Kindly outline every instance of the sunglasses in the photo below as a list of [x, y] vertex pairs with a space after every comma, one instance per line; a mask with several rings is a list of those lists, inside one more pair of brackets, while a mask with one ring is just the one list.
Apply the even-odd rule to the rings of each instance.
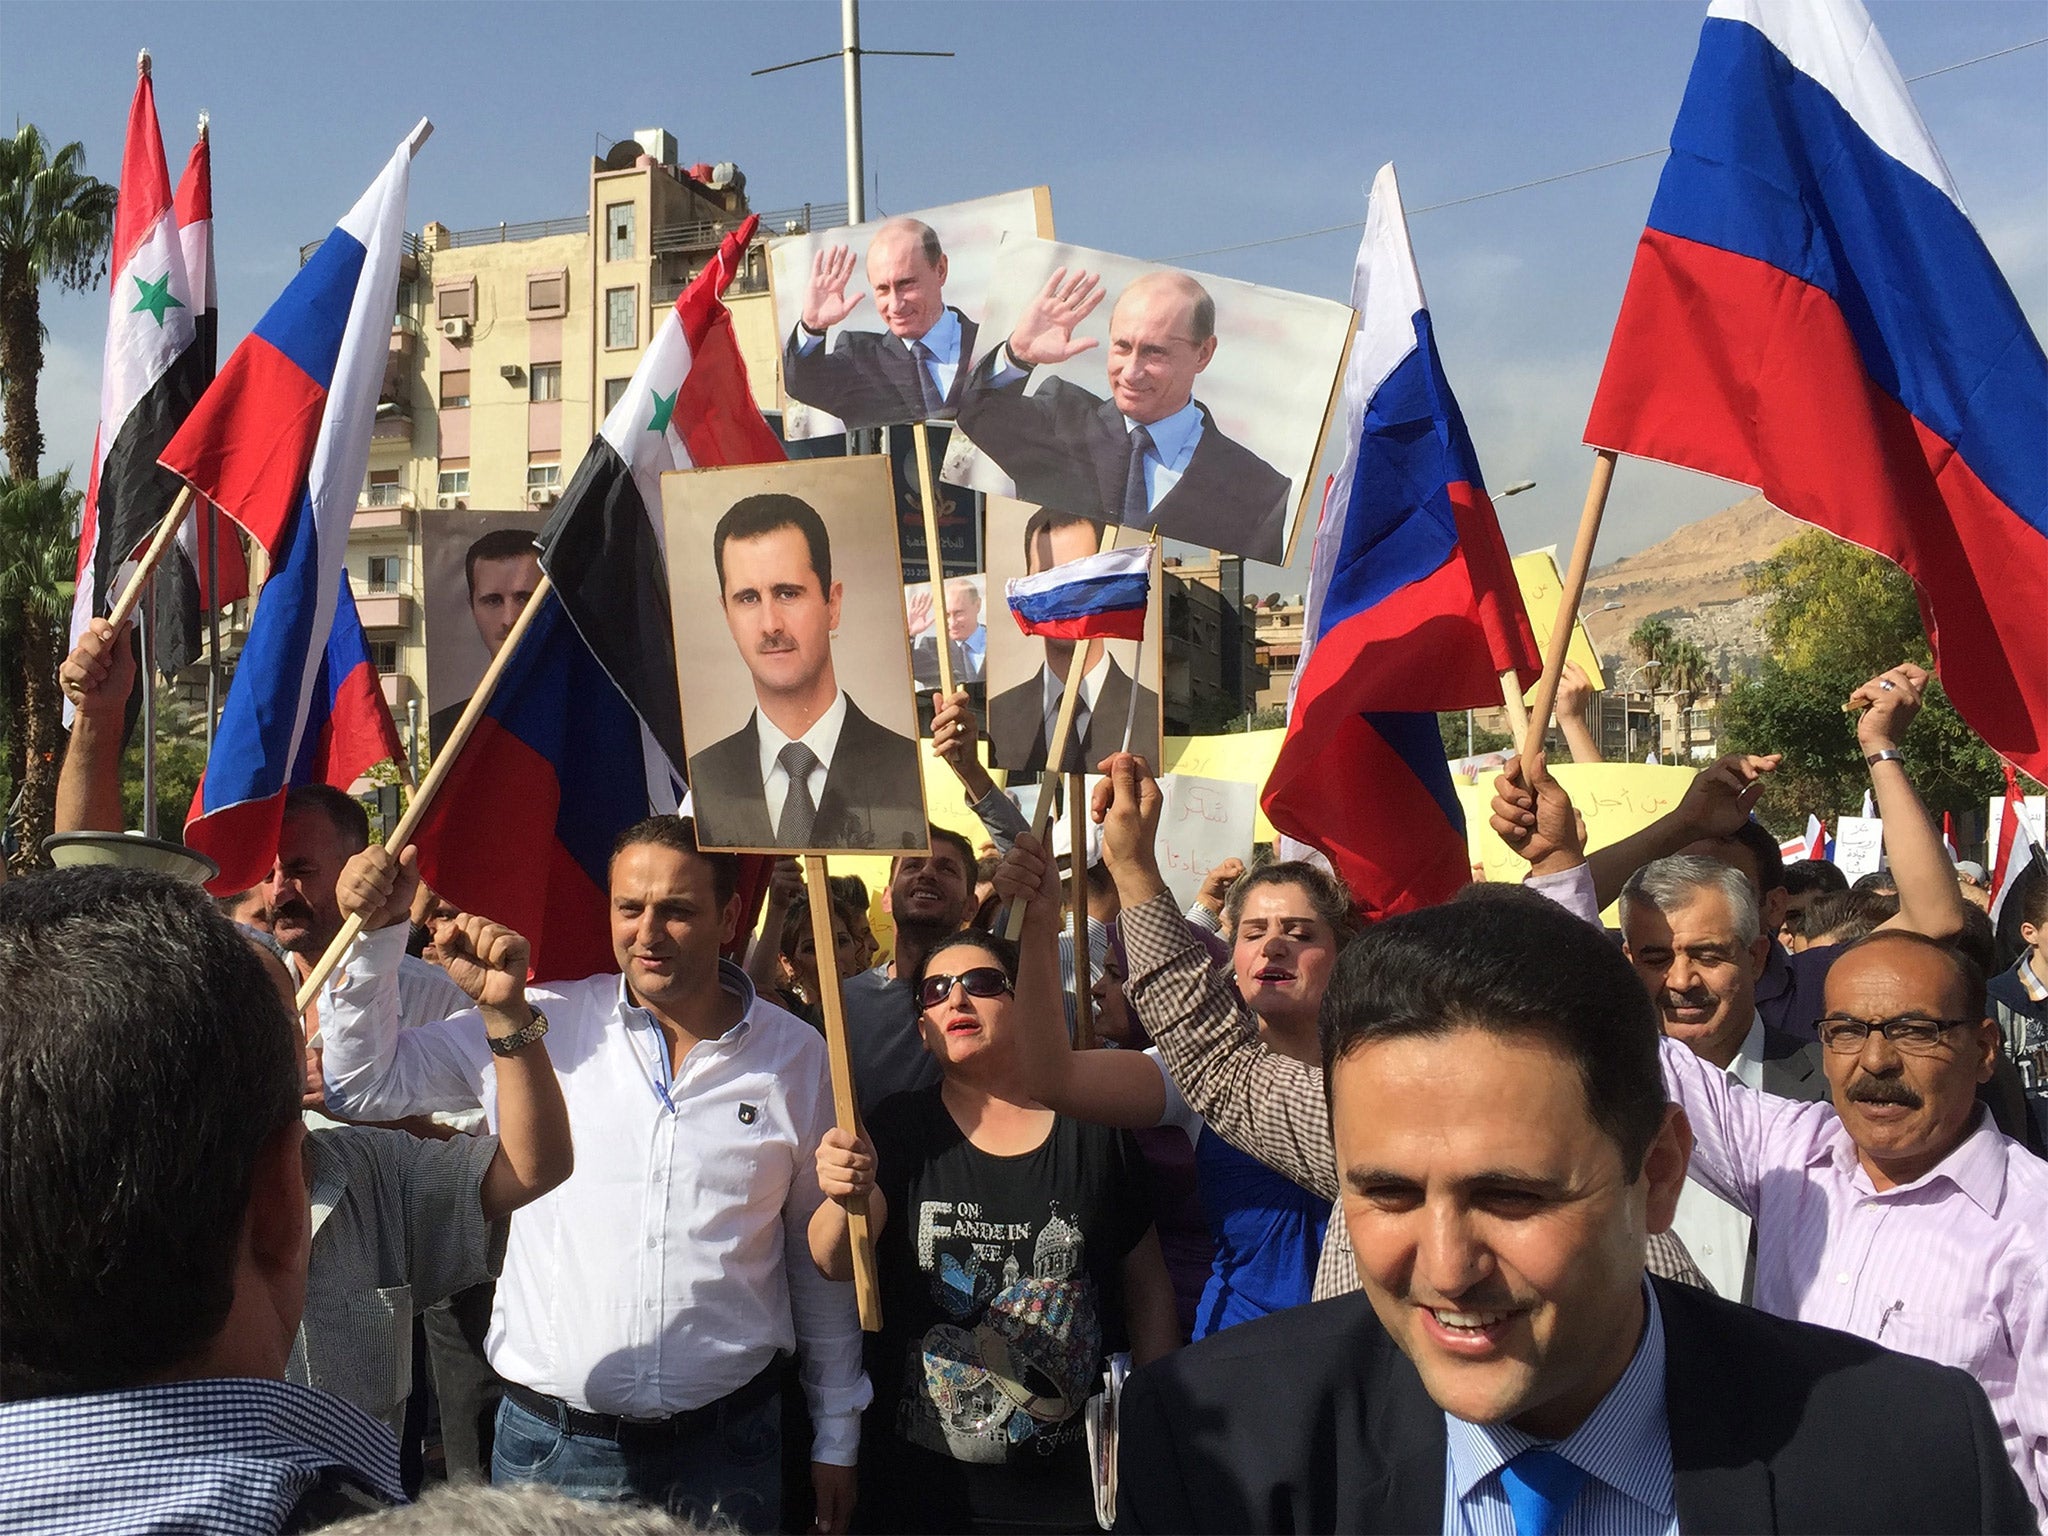
[[992, 966], [983, 966], [969, 969], [957, 975], [929, 974], [921, 982], [917, 991], [920, 1008], [930, 1009], [948, 1001], [957, 983], [970, 997], [991, 998], [1012, 994], [1012, 983], [1002, 969]]

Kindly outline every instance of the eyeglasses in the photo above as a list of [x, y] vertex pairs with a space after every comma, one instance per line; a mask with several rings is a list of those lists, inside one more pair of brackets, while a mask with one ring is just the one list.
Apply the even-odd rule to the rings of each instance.
[[1842, 1054], [1859, 1053], [1871, 1032], [1878, 1032], [1904, 1054], [1931, 1055], [1943, 1050], [1945, 1031], [1966, 1027], [1973, 1021], [1962, 1019], [1936, 1019], [1912, 1013], [1879, 1020], [1865, 1020], [1846, 1015], [1830, 1015], [1818, 1020], [1819, 1038], [1828, 1050]]
[[930, 974], [923, 978], [918, 988], [918, 1001], [921, 1008], [930, 1009], [939, 1006], [949, 998], [956, 984], [963, 988], [969, 997], [990, 998], [1011, 994], [1014, 989], [1005, 972], [997, 966], [974, 967], [956, 975]]

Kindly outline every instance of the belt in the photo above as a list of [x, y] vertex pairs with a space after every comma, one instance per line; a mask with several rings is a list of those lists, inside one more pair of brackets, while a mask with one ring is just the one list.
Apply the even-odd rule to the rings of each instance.
[[556, 1425], [561, 1430], [572, 1435], [609, 1440], [622, 1445], [665, 1443], [714, 1425], [721, 1409], [749, 1410], [771, 1400], [779, 1393], [788, 1356], [778, 1352], [761, 1372], [734, 1391], [715, 1401], [659, 1419], [642, 1419], [586, 1411], [513, 1382], [504, 1382], [504, 1395], [530, 1413]]

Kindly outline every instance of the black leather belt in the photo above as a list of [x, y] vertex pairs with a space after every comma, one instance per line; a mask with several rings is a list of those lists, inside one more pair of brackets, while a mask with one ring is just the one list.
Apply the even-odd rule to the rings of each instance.
[[778, 1353], [758, 1375], [721, 1399], [657, 1420], [588, 1412], [508, 1380], [504, 1385], [504, 1394], [523, 1409], [573, 1435], [609, 1440], [622, 1445], [665, 1443], [714, 1425], [722, 1407], [745, 1411], [775, 1398], [780, 1389], [787, 1356]]

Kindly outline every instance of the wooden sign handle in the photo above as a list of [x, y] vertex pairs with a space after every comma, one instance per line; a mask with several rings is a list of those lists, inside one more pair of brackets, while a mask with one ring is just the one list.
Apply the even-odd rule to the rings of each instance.
[[1070, 832], [1070, 879], [1069, 896], [1074, 966], [1075, 1025], [1074, 1048], [1091, 1050], [1096, 1043], [1092, 1011], [1092, 975], [1088, 927], [1087, 851], [1089, 820], [1084, 773], [1066, 775], [1067, 806]]
[[[825, 856], [810, 854], [803, 860], [816, 955], [820, 958], [819, 978], [836, 1126], [847, 1133], [860, 1130], [839, 975], [831, 957], [835, 954], [831, 901]], [[862, 1330], [873, 1333], [882, 1329], [882, 1315], [874, 1244], [866, 1195], [847, 1203], [857, 1306]]]
[[943, 564], [939, 545], [936, 500], [926, 424], [918, 421], [912, 425], [913, 445], [919, 476], [926, 547], [927, 574], [934, 614], [934, 631], [942, 698], [950, 699], [954, 686], [944, 584]]

